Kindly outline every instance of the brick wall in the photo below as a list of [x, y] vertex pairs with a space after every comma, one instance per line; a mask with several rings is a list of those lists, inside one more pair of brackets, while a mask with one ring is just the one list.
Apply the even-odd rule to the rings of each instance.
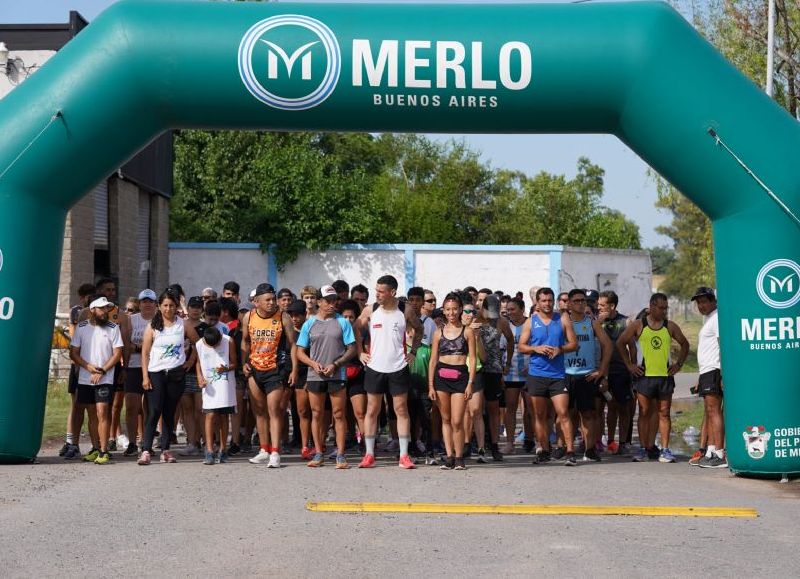
[[118, 278], [118, 299], [121, 304], [129, 297], [137, 295], [140, 290], [139, 285], [138, 274], [140, 265], [137, 253], [138, 225], [139, 217], [139, 186], [114, 176], [109, 180], [109, 222], [110, 234], [109, 243], [111, 272]]
[[169, 200], [159, 195], [154, 195], [151, 199], [151, 286], [158, 294], [174, 280], [170, 280], [169, 273]]
[[66, 223], [59, 287], [57, 313], [68, 313], [70, 307], [77, 302], [77, 289], [81, 284], [94, 282], [94, 214], [93, 195], [90, 191], [68, 213]]

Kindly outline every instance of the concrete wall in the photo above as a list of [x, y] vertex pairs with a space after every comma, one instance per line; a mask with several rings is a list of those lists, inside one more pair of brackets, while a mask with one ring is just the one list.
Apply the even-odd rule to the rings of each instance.
[[649, 254], [645, 251], [634, 251], [565, 247], [561, 259], [559, 280], [561, 291], [567, 291], [576, 287], [615, 291], [620, 297], [619, 311], [627, 315], [634, 315], [647, 305], [652, 291], [652, 272]]
[[399, 244], [395, 245], [355, 245], [324, 252], [302, 252], [298, 259], [279, 272], [272, 257], [262, 253], [257, 244], [221, 244], [171, 243], [170, 248], [170, 280], [182, 284], [188, 295], [197, 295], [207, 285], [219, 290], [224, 282], [232, 279], [240, 283], [244, 296], [260, 282], [267, 280], [278, 288], [287, 287], [298, 293], [303, 286], [309, 284], [318, 286], [343, 278], [352, 285], [362, 283], [372, 290], [379, 276], [390, 273], [398, 279], [400, 293], [414, 284], [433, 290], [440, 299], [449, 291], [469, 285], [499, 289], [511, 294], [522, 290], [528, 303], [528, 289], [532, 286], [546, 286], [566, 290], [578, 287], [616, 290], [620, 295], [622, 311], [634, 310], [633, 304], [646, 303], [650, 293], [650, 261], [647, 252], [587, 249], [556, 246], [463, 246]]

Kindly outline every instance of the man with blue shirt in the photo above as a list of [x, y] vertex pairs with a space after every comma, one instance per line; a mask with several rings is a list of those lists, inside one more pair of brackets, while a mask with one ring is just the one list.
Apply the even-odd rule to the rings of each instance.
[[317, 314], [303, 324], [297, 342], [297, 361], [308, 366], [308, 372], [306, 385], [312, 412], [312, 434], [315, 446], [315, 455], [307, 466], [318, 467], [324, 465], [323, 444], [323, 434], [326, 429], [324, 423], [326, 394], [330, 396], [336, 435], [337, 450], [336, 469], [347, 469], [348, 465], [345, 455], [345, 445], [347, 430], [346, 411], [346, 363], [356, 356], [355, 339], [351, 323], [335, 311], [339, 296], [333, 286], [327, 285], [321, 288], [321, 296]]
[[573, 466], [577, 463], [574, 453], [572, 424], [569, 415], [569, 394], [566, 381], [564, 354], [577, 350], [578, 346], [572, 324], [568, 317], [554, 312], [555, 295], [551, 288], [540, 288], [535, 292], [536, 312], [525, 323], [518, 344], [519, 352], [531, 355], [526, 387], [532, 399], [536, 436], [539, 448], [534, 459], [534, 464], [550, 461], [550, 450], [549, 435], [547, 423], [548, 399], [552, 402], [560, 426], [566, 442], [566, 466]]

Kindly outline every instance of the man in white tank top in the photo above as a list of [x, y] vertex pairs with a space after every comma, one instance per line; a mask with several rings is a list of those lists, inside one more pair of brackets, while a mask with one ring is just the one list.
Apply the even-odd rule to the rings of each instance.
[[[400, 467], [410, 469], [416, 467], [408, 454], [410, 435], [410, 421], [408, 411], [408, 393], [410, 382], [409, 363], [413, 361], [423, 336], [423, 327], [417, 315], [409, 308], [402, 308], [396, 296], [399, 283], [392, 275], [385, 275], [378, 279], [376, 287], [376, 305], [364, 309], [356, 325], [356, 341], [360, 359], [365, 367], [365, 389], [369, 398], [365, 418], [365, 431], [366, 454], [358, 467], [369, 468], [375, 465], [374, 451], [378, 416], [384, 394], [388, 392], [391, 396], [397, 420], [398, 437], [400, 446]], [[407, 325], [414, 329], [414, 335], [410, 351], [406, 354], [405, 341]], [[364, 336], [368, 331], [370, 339], [369, 350], [365, 349]]]

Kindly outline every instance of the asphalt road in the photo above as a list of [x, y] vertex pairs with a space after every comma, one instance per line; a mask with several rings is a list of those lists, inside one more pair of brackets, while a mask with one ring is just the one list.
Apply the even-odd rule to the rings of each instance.
[[[528, 455], [509, 456], [503, 464], [475, 465], [463, 473], [422, 466], [415, 471], [400, 470], [388, 456], [380, 458], [378, 469], [339, 471], [330, 466], [310, 470], [296, 457], [286, 457], [279, 471], [251, 465], [241, 456], [228, 465], [202, 466], [198, 459], [185, 459], [177, 464], [140, 467], [131, 459], [118, 458], [109, 466], [63, 462], [51, 448], [34, 465], [0, 466], [0, 560], [4, 577], [213, 576], [349, 577], [485, 576], [632, 577], [737, 576], [758, 574], [797, 576], [800, 570], [796, 552], [800, 509], [800, 480], [786, 484], [738, 478], [725, 471], [699, 469], [686, 464], [632, 463], [617, 457], [568, 469], [559, 463], [531, 466]], [[756, 519], [673, 518], [669, 517], [371, 514], [314, 513], [305, 509], [306, 501], [344, 501], [755, 507], [761, 515]]]

